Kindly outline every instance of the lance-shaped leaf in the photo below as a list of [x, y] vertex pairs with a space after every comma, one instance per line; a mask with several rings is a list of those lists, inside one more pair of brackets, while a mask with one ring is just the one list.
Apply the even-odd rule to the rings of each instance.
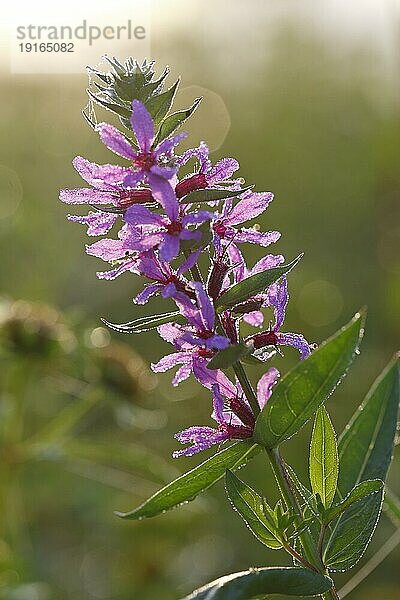
[[190, 471], [175, 480], [160, 490], [137, 508], [127, 513], [115, 513], [120, 517], [134, 520], [155, 516], [182, 504], [194, 500], [197, 495], [212, 486], [224, 476], [227, 469], [235, 470], [243, 465], [261, 451], [261, 447], [251, 442], [245, 441], [236, 443], [214, 455]]
[[[345, 429], [339, 441], [340, 472], [338, 486], [339, 500], [346, 496], [353, 486], [364, 480], [375, 478], [385, 481], [392, 455], [397, 422], [400, 394], [399, 371], [399, 362], [396, 356], [375, 383], [365, 399]], [[383, 490], [358, 502], [345, 511], [337, 521], [328, 542], [325, 554], [326, 563], [332, 570], [346, 570], [353, 567], [362, 556], [369, 543], [379, 518], [382, 504]]]
[[87, 91], [90, 98], [91, 98], [98, 104], [102, 106], [108, 110], [117, 114], [125, 119], [129, 119], [130, 115], [132, 111], [128, 108], [119, 104], [110, 102], [98, 94], [97, 95], [93, 93], [88, 89]]
[[171, 322], [178, 322], [176, 323], [184, 322], [184, 317], [177, 311], [173, 312], [139, 318], [122, 324], [118, 324], [112, 323], [103, 318], [101, 319], [104, 324], [116, 331], [122, 333], [142, 333], [154, 329], [163, 324]]
[[266, 504], [260, 496], [250, 487], [228, 470], [225, 479], [227, 495], [234, 508], [240, 515], [256, 538], [262, 543], [268, 547], [274, 549], [278, 549], [282, 547], [279, 533], [276, 528], [273, 517], [273, 514], [266, 512]]
[[191, 107], [185, 110], [179, 111], [172, 114], [165, 118], [160, 127], [153, 145], [157, 146], [161, 141], [169, 136], [189, 118], [194, 112], [197, 108], [202, 98], [197, 98], [194, 102]]
[[310, 447], [310, 458], [309, 462], [310, 478], [313, 494], [318, 494], [325, 508], [328, 508], [332, 502], [336, 492], [339, 465], [336, 435], [329, 416], [323, 404], [318, 410], [316, 414]]
[[252, 186], [247, 186], [247, 187], [234, 191], [227, 189], [211, 189], [213, 188], [195, 190], [187, 194], [180, 200], [180, 204], [194, 204], [198, 203], [216, 201], [228, 198], [232, 198], [252, 188]]
[[152, 117], [155, 125], [159, 124], [167, 114], [171, 107], [178, 87], [180, 80], [179, 78], [172, 87], [166, 91], [160, 94], [156, 95], [151, 98], [146, 103], [146, 107], [148, 111]]
[[281, 594], [291, 596], [316, 596], [327, 592], [333, 585], [332, 580], [327, 576], [300, 568], [290, 567], [268, 567], [264, 568], [256, 568], [222, 577], [197, 590], [182, 600], [251, 600], [273, 594]]
[[238, 361], [251, 354], [253, 350], [252, 346], [242, 343], [238, 344], [234, 344], [225, 349], [218, 352], [210, 361], [207, 365], [207, 368], [212, 370], [217, 369], [227, 369]]
[[288, 264], [266, 270], [251, 276], [231, 287], [216, 300], [215, 305], [219, 310], [235, 306], [253, 297], [266, 289], [273, 283], [293, 269], [299, 262], [303, 255], [301, 254]]
[[363, 333], [363, 327], [365, 318], [364, 313], [357, 313], [353, 319], [333, 336], [325, 342], [305, 360], [297, 364], [276, 386], [271, 398], [257, 418], [254, 437], [257, 442], [269, 448], [274, 448], [300, 430], [321, 405], [332, 393], [344, 377], [358, 349]]
[[323, 515], [323, 522], [325, 525], [332, 521], [342, 514], [345, 510], [357, 502], [372, 494], [379, 492], [383, 486], [383, 482], [378, 479], [361, 482], [353, 488], [346, 498], [339, 503], [329, 508]]

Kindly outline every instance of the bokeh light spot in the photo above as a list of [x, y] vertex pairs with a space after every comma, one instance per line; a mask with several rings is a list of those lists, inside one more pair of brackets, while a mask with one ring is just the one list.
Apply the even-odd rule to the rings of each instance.
[[98, 327], [90, 331], [89, 342], [92, 347], [99, 348], [105, 348], [110, 344], [111, 338], [109, 331], [103, 327]]
[[194, 85], [183, 88], [180, 92], [179, 101], [183, 106], [189, 106], [193, 102], [194, 98], [203, 97], [195, 117], [188, 122], [187, 130], [190, 131], [191, 138], [197, 142], [205, 139], [211, 151], [217, 150], [223, 143], [229, 131], [231, 124], [231, 118], [227, 107], [224, 101], [220, 95], [212, 90], [199, 86]]

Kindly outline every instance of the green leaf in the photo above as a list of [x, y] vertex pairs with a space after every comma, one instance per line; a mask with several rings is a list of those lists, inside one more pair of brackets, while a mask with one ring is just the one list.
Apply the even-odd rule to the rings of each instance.
[[384, 510], [386, 511], [387, 515], [395, 526], [398, 528], [400, 527], [400, 499], [395, 495], [393, 491], [386, 487], [385, 493], [384, 504]]
[[90, 98], [95, 102], [105, 108], [117, 114], [122, 117], [129, 119], [131, 114], [131, 110], [130, 110], [124, 106], [118, 105], [120, 104], [110, 102], [104, 99], [100, 96], [93, 93], [88, 88], [87, 92]]
[[314, 516], [318, 516], [317, 504], [316, 499], [312, 492], [302, 483], [293, 469], [290, 465], [286, 464], [286, 469], [288, 472], [291, 480], [298, 495], [300, 499], [304, 501], [305, 505], [308, 509]]
[[[400, 393], [399, 370], [399, 362], [396, 356], [374, 384], [361, 405], [345, 429], [339, 441], [340, 472], [338, 486], [339, 499], [345, 498], [353, 486], [364, 480], [371, 479], [379, 479], [385, 481], [392, 457], [397, 421]], [[325, 555], [326, 564], [333, 570], [345, 570], [353, 567], [362, 556], [368, 545], [380, 516], [383, 491], [358, 502], [353, 506], [349, 507], [337, 521], [327, 544]]]
[[358, 349], [363, 333], [364, 313], [357, 313], [351, 321], [317, 349], [305, 360], [297, 364], [276, 386], [271, 398], [258, 417], [256, 422], [254, 438], [257, 442], [269, 448], [273, 448], [299, 431], [321, 405], [332, 393], [344, 377]]
[[329, 577], [300, 568], [290, 567], [268, 567], [264, 568], [256, 568], [222, 577], [193, 592], [182, 600], [251, 600], [266, 594], [282, 594], [290, 596], [315, 596], [323, 594], [331, 588], [333, 583]]
[[178, 79], [173, 86], [166, 91], [158, 95], [156, 95], [151, 98], [146, 103], [146, 107], [148, 111], [152, 117], [155, 125], [157, 126], [163, 119], [167, 114], [171, 107], [178, 87], [179, 85], [180, 79]]
[[194, 204], [198, 203], [216, 201], [228, 198], [232, 198], [252, 188], [252, 186], [247, 186], [247, 187], [234, 191], [226, 189], [210, 189], [212, 188], [195, 190], [189, 193], [180, 199], [180, 204]]
[[215, 305], [218, 309], [222, 310], [229, 307], [232, 307], [245, 301], [263, 291], [276, 281], [295, 267], [303, 256], [302, 254], [288, 264], [272, 268], [262, 272], [253, 275], [231, 287], [216, 301]]
[[228, 470], [225, 479], [227, 495], [235, 510], [239, 513], [254, 535], [259, 541], [268, 547], [274, 549], [282, 548], [279, 533], [276, 529], [273, 519], [268, 517], [264, 512], [263, 505], [265, 506], [263, 500], [252, 488], [247, 485]]
[[121, 324], [112, 323], [103, 318], [101, 319], [104, 324], [116, 331], [122, 333], [142, 333], [156, 328], [161, 325], [171, 322], [175, 322], [177, 323], [184, 322], [184, 317], [177, 311], [166, 313], [158, 315], [143, 317]]
[[245, 441], [236, 443], [217, 453], [190, 471], [175, 480], [160, 490], [137, 508], [127, 513], [115, 513], [120, 517], [134, 520], [155, 516], [182, 504], [194, 500], [197, 495], [212, 486], [224, 476], [227, 469], [233, 470], [239, 468], [261, 451], [261, 447], [249, 441]]
[[216, 353], [207, 365], [207, 368], [212, 370], [217, 369], [226, 369], [228, 368], [244, 357], [251, 354], [253, 350], [251, 346], [243, 343], [231, 345], [227, 348]]
[[162, 123], [160, 127], [155, 140], [153, 144], [154, 147], [158, 145], [161, 141], [169, 136], [189, 118], [194, 112], [197, 108], [200, 102], [201, 102], [201, 98], [197, 98], [189, 109], [184, 110], [176, 112], [167, 117]]
[[310, 479], [313, 493], [319, 495], [323, 505], [326, 509], [331, 505], [336, 492], [339, 465], [336, 435], [329, 416], [323, 404], [318, 410], [316, 414], [310, 447], [310, 459], [309, 463]]
[[340, 516], [348, 507], [370, 495], [379, 492], [383, 486], [383, 482], [378, 479], [370, 480], [364, 481], [356, 485], [350, 492], [346, 498], [339, 503], [326, 510], [323, 516], [323, 522], [325, 525]]

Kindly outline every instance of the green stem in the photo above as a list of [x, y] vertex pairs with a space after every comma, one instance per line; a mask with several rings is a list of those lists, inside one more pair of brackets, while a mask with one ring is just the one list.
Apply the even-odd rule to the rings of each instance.
[[[301, 526], [303, 515], [296, 496], [292, 488], [291, 481], [286, 469], [284, 461], [277, 447], [271, 450], [267, 449], [267, 453], [279, 488], [288, 508], [292, 508], [296, 518], [295, 522], [297, 526]], [[324, 572], [324, 567], [311, 536], [307, 529], [299, 537], [303, 547], [307, 560], [317, 568], [319, 572]]]
[[287, 552], [293, 556], [298, 562], [310, 570], [316, 572], [318, 572], [316, 568], [303, 557], [292, 547], [288, 544], [284, 543], [283, 546]]
[[234, 371], [240, 383], [244, 393], [254, 413], [255, 417], [260, 413], [260, 409], [255, 392], [254, 391], [241, 362], [239, 361], [233, 365]]
[[339, 596], [335, 587], [334, 585], [330, 590], [322, 595], [322, 598], [326, 600], [340, 600], [340, 596]]

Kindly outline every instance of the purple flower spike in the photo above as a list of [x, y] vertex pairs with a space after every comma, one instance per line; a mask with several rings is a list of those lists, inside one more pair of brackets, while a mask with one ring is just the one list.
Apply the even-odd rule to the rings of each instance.
[[273, 327], [267, 331], [247, 337], [245, 342], [252, 342], [256, 350], [264, 347], [271, 346], [289, 345], [295, 348], [299, 351], [301, 360], [303, 360], [311, 354], [312, 347], [301, 334], [293, 333], [281, 333], [280, 328], [284, 321], [285, 317], [286, 308], [288, 301], [287, 280], [284, 276], [281, 283], [277, 282], [271, 285], [267, 292], [268, 298], [267, 302], [269, 306], [273, 307], [275, 319]]

